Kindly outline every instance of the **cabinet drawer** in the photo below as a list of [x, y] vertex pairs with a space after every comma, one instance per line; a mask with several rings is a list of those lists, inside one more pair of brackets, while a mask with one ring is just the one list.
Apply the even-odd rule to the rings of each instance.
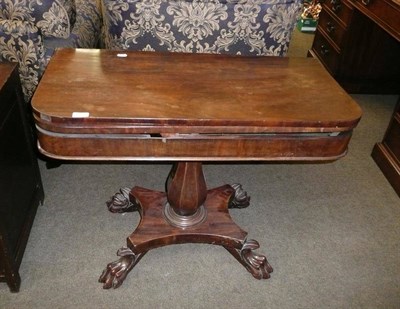
[[351, 5], [345, 0], [324, 0], [323, 5], [323, 9], [321, 10], [326, 10], [330, 12], [342, 23], [344, 27], [347, 27], [350, 21], [352, 15], [353, 9]]
[[314, 40], [312, 48], [313, 51], [324, 64], [326, 68], [330, 71], [331, 74], [335, 74], [337, 70], [340, 55], [338, 51], [336, 51], [334, 47], [328, 42], [318, 29], [317, 30]]
[[325, 33], [325, 35], [331, 38], [336, 45], [340, 48], [342, 45], [345, 33], [346, 32], [344, 27], [339, 23], [330, 15], [325, 11], [322, 11], [319, 17], [318, 28], [319, 26], [320, 31]]
[[400, 41], [400, 1], [396, 4], [394, 0], [355, 0], [354, 5], [361, 11], [366, 15], [375, 20], [378, 24], [392, 35], [396, 37]]

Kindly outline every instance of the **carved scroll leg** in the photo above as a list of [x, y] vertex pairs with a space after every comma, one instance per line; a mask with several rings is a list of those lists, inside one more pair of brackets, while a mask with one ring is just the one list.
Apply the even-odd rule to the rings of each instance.
[[117, 288], [121, 285], [129, 273], [133, 268], [148, 251], [138, 254], [133, 253], [128, 247], [123, 247], [118, 250], [117, 255], [121, 257], [121, 258], [113, 262], [109, 263], [102, 273], [98, 281], [103, 284], [103, 289]]
[[236, 183], [230, 185], [235, 191], [235, 193], [229, 203], [228, 208], [244, 208], [249, 206], [250, 202], [250, 198], [247, 194], [247, 192], [243, 189], [241, 184]]
[[224, 247], [253, 275], [254, 278], [259, 279], [266, 279], [270, 278], [270, 273], [272, 273], [273, 269], [267, 260], [265, 256], [256, 254], [256, 253], [252, 251], [259, 248], [259, 243], [255, 240], [251, 239], [249, 240], [245, 240], [241, 249], [240, 250], [230, 247]]
[[129, 194], [131, 190], [132, 189], [124, 187], [126, 188], [121, 188], [120, 191], [114, 194], [109, 201], [106, 202], [109, 211], [115, 213], [119, 213], [132, 212], [138, 210], [139, 204], [130, 194]]

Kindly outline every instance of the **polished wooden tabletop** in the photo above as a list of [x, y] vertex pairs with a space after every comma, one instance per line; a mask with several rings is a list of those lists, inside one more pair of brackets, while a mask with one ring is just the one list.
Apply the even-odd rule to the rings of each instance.
[[203, 54], [162, 53], [144, 52], [125, 52], [89, 49], [60, 49], [53, 56], [32, 100], [33, 111], [38, 132], [39, 148], [45, 155], [60, 159], [129, 160], [200, 160], [329, 160], [339, 158], [346, 153], [352, 131], [361, 117], [361, 109], [314, 58], [249, 57]]
[[[106, 132], [108, 126], [114, 134], [118, 132], [117, 123], [121, 124], [121, 133], [136, 132], [138, 127], [146, 128], [146, 132], [150, 132], [155, 125], [155, 132], [160, 132], [160, 125], [167, 132], [193, 133], [193, 127], [198, 127], [199, 132], [305, 132], [337, 132], [349, 130], [355, 126], [361, 115], [361, 109], [352, 99], [330, 76], [317, 60], [309, 58], [253, 57], [201, 54], [191, 54], [113, 51], [89, 49], [61, 49], [56, 52], [49, 64], [32, 101], [33, 109], [37, 117], [55, 126], [60, 122], [64, 128], [67, 121], [79, 127], [68, 126], [67, 132], [82, 133], [82, 128], [79, 124], [102, 123], [102, 132]], [[125, 124], [131, 124], [131, 130]]]

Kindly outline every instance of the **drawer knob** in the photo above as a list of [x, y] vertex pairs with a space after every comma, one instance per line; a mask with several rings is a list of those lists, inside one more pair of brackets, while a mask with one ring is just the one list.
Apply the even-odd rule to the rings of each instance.
[[[341, 0], [331, 0], [332, 8], [333, 11], [335, 12], [339, 12], [341, 8]], [[365, 0], [367, 1], [369, 0]]]
[[328, 47], [324, 44], [323, 43], [320, 47], [320, 51], [321, 55], [326, 56], [324, 55], [328, 55], [330, 51]]
[[335, 30], [335, 26], [332, 22], [328, 22], [326, 26], [326, 30], [329, 34], [333, 34]]

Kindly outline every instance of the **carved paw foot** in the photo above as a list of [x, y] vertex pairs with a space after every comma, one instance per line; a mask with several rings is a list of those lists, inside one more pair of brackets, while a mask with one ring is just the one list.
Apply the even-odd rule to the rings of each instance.
[[252, 240], [245, 240], [242, 248], [240, 251], [240, 255], [244, 264], [248, 271], [252, 274], [254, 278], [259, 279], [266, 279], [270, 278], [270, 274], [273, 270], [273, 269], [268, 262], [265, 256], [256, 254], [256, 253], [252, 251], [259, 248], [259, 244], [256, 240], [250, 239]]
[[235, 193], [233, 197], [229, 203], [228, 208], [244, 208], [249, 206], [250, 202], [250, 197], [248, 196], [246, 191], [244, 191], [241, 184], [236, 183], [230, 185], [235, 191]]
[[132, 212], [138, 210], [138, 203], [135, 201], [132, 202], [130, 198], [130, 194], [129, 194], [131, 190], [128, 188], [121, 188], [120, 191], [115, 194], [110, 200], [106, 202], [108, 209], [110, 212], [117, 213]]
[[129, 248], [123, 247], [117, 251], [117, 255], [121, 257], [121, 258], [115, 261], [108, 264], [106, 268], [102, 273], [99, 279], [99, 283], [103, 283], [103, 289], [118, 288], [123, 282], [128, 274], [137, 263], [138, 261], [138, 256], [133, 253]]

